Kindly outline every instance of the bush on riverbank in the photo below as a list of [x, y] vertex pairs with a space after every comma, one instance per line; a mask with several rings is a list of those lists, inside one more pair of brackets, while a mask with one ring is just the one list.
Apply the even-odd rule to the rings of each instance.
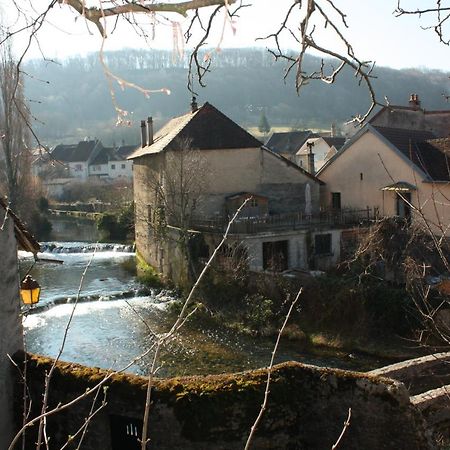
[[102, 234], [102, 239], [109, 241], [126, 241], [130, 236], [134, 236], [134, 204], [131, 203], [121, 208], [117, 213], [102, 213], [97, 220], [97, 228]]
[[239, 331], [257, 335], [275, 335], [281, 326], [291, 302], [300, 287], [304, 287], [298, 306], [291, 316], [289, 330], [284, 334], [294, 340], [299, 336], [299, 341], [342, 347], [351, 347], [359, 344], [387, 340], [393, 336], [411, 336], [418, 323], [413, 302], [405, 289], [380, 280], [365, 279], [361, 282], [349, 276], [330, 274], [316, 278], [290, 279], [278, 274], [248, 274], [235, 277], [214, 269], [200, 287], [197, 299], [204, 303], [208, 311], [220, 321]]

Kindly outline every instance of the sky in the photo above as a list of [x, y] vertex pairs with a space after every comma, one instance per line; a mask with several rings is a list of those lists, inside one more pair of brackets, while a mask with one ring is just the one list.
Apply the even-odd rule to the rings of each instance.
[[[450, 47], [440, 43], [433, 30], [425, 30], [420, 28], [431, 24], [429, 20], [415, 16], [405, 16], [397, 18], [393, 15], [398, 0], [335, 0], [335, 4], [347, 14], [349, 29], [342, 28], [347, 39], [352, 43], [356, 55], [362, 60], [375, 61], [378, 66], [388, 66], [394, 68], [426, 68], [450, 71]], [[224, 20], [224, 15], [218, 16], [214, 27], [215, 32], [208, 41], [211, 47], [272, 47], [274, 42], [255, 40], [275, 31], [281, 23], [286, 12], [293, 0], [244, 0], [253, 5], [241, 10], [239, 18], [232, 25]], [[40, 58], [42, 53], [49, 58], [62, 58], [98, 51], [101, 45], [101, 38], [96, 28], [81, 18], [66, 5], [57, 5], [48, 17], [48, 21], [39, 33], [39, 47], [35, 44], [29, 51], [27, 58]], [[155, 39], [148, 43], [138, 37], [126, 24], [119, 25], [106, 41], [104, 50], [113, 50], [127, 48], [174, 48], [174, 31], [185, 30], [190, 21], [178, 15], [166, 15], [155, 28]], [[323, 23], [316, 22], [317, 30], [315, 36], [318, 43], [337, 50], [342, 49], [337, 42], [335, 35], [329, 32], [323, 32]], [[0, 13], [11, 22], [15, 17], [9, 0], [0, 0]], [[404, 0], [404, 6], [413, 9], [418, 6], [433, 6], [434, 0]], [[16, 52], [26, 44], [25, 35], [15, 39]], [[295, 48], [295, 42], [291, 37], [282, 41], [283, 48]], [[140, 14], [140, 21], [145, 27], [149, 22], [149, 18]], [[42, 8], [48, 0], [31, 0]], [[110, 21], [107, 25], [107, 30], [111, 31], [115, 21]], [[294, 28], [298, 23], [298, 19], [292, 21]], [[324, 6], [328, 3], [324, 0], [320, 3]], [[450, 23], [447, 30], [450, 37]], [[175, 28], [171, 21], [176, 22]]]

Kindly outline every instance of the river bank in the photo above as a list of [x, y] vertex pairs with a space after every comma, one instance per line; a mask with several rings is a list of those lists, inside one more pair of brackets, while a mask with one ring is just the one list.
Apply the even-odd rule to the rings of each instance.
[[[63, 265], [37, 264], [31, 273], [42, 285], [42, 299], [39, 306], [24, 322], [28, 350], [54, 357], [59, 349], [59, 342], [71, 313], [82, 273], [92, 257], [93, 258], [85, 277], [63, 359], [89, 365], [107, 368], [124, 364], [150, 346], [153, 341], [149, 328], [157, 332], [166, 332], [173, 323], [182, 293], [144, 287], [135, 272], [136, 262], [132, 248], [117, 244], [91, 244], [97, 240], [95, 223], [64, 218], [58, 220], [53, 230], [76, 239], [80, 230], [86, 242], [54, 241], [43, 246], [44, 256], [63, 260]], [[280, 288], [277, 294], [272, 282], [253, 281], [266, 289], [265, 294], [256, 295], [251, 284], [242, 289], [246, 281], [241, 274], [234, 283], [222, 279], [222, 283], [213, 282], [214, 269], [194, 300], [196, 304], [202, 303], [203, 307], [188, 321], [185, 328], [164, 354], [162, 376], [186, 375], [238, 371], [260, 367], [268, 364], [280, 323], [285, 316], [289, 296], [296, 292], [291, 280], [282, 277], [274, 284]], [[340, 309], [344, 296], [336, 298], [336, 288], [329, 297], [325, 289], [317, 298], [318, 290], [301, 280], [305, 288], [298, 310], [294, 312], [283, 338], [277, 361], [297, 360], [313, 364], [357, 370], [368, 370], [415, 355], [400, 338], [389, 340], [379, 335], [377, 339], [365, 340], [361, 332], [362, 326], [353, 327], [345, 317], [354, 317], [364, 324], [366, 322], [353, 305], [354, 299]], [[150, 360], [148, 356], [129, 369], [135, 373], [145, 374]], [[30, 263], [22, 259], [23, 270], [27, 270]]]
[[[91, 243], [65, 243], [59, 242], [46, 244], [42, 248], [53, 251], [42, 255], [63, 260], [64, 264], [36, 264], [31, 273], [42, 284], [42, 298], [40, 304], [24, 318], [25, 337], [27, 348], [31, 352], [53, 357], [57, 355], [69, 319], [72, 313], [82, 273], [91, 259], [81, 290], [80, 301], [76, 306], [67, 341], [61, 359], [106, 369], [123, 367], [150, 348], [155, 340], [150, 330], [159, 333], [167, 332], [172, 325], [180, 300], [176, 292], [145, 288], [127, 271], [134, 266], [134, 254], [126, 251], [127, 247], [108, 244], [98, 244], [95, 254]], [[274, 343], [274, 336], [257, 335], [233, 328], [223, 321], [223, 316], [213, 316], [206, 308], [195, 314], [162, 354], [160, 377], [234, 372], [268, 366]], [[276, 360], [280, 362], [294, 360], [316, 365], [355, 370], [370, 370], [390, 362], [384, 359], [322, 346], [305, 346], [299, 341], [286, 336], [282, 341]], [[127, 370], [137, 374], [146, 374], [151, 363], [151, 353], [139, 359]], [[21, 256], [21, 262], [25, 270], [32, 261]]]

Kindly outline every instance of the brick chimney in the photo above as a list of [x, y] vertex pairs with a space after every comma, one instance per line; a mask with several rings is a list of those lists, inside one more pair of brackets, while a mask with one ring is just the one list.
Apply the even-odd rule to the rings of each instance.
[[145, 120], [141, 120], [141, 147], [145, 147], [147, 144], [147, 138], [146, 125]]
[[192, 101], [190, 105], [191, 107], [191, 112], [193, 113], [197, 111], [198, 109], [198, 105], [196, 99], [196, 98], [194, 95], [192, 98]]
[[312, 152], [314, 146], [314, 142], [307, 142], [308, 152], [308, 156], [307, 154], [308, 160], [308, 170], [311, 175], [315, 175], [315, 166], [314, 155], [313, 150]]
[[420, 108], [420, 102], [418, 94], [412, 93], [410, 96], [409, 102], [409, 106], [416, 110]]
[[152, 117], [148, 117], [147, 120], [147, 142], [149, 146], [153, 144], [154, 140], [153, 135], [153, 122]]

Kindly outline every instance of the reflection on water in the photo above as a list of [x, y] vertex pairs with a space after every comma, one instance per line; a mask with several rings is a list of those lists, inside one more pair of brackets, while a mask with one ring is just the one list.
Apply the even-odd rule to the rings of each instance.
[[99, 239], [99, 234], [94, 220], [85, 218], [74, 217], [68, 216], [50, 215], [49, 218], [52, 225], [51, 239], [57, 241], [71, 241], [94, 242]]

